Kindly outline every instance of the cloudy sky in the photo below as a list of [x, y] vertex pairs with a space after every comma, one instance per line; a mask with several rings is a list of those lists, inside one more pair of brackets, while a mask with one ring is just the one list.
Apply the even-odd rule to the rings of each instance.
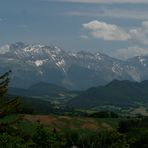
[[73, 51], [84, 50], [93, 52], [100, 51], [108, 54], [115, 57], [124, 59], [129, 58], [133, 56], [139, 55], [148, 54], [148, 0], [0, 0], [0, 45], [21, 41], [25, 42], [29, 44], [38, 44], [55, 45], [69, 51]]

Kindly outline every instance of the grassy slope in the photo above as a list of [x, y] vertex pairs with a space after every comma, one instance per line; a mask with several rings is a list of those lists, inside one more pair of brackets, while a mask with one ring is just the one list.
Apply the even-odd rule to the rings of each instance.
[[47, 115], [26, 115], [25, 114], [24, 119], [28, 121], [35, 122], [35, 123], [39, 121], [50, 129], [52, 129], [51, 130], [55, 128], [59, 130], [69, 131], [70, 130], [75, 130], [79, 132], [87, 132], [91, 131], [95, 132], [100, 130], [103, 129], [114, 130], [112, 129], [117, 128], [118, 123], [121, 119], [104, 118], [104, 119], [99, 118], [95, 118], [79, 117], [65, 116]]
[[[39, 122], [50, 129], [48, 130], [52, 130], [54, 129], [66, 132], [73, 131], [75, 131], [81, 133], [96, 132], [103, 129], [112, 130], [116, 128], [117, 128], [118, 122], [122, 119], [104, 118], [96, 118], [78, 117], [66, 116], [48, 115], [23, 115], [23, 120], [22, 120], [18, 123], [17, 124], [17, 128], [26, 132], [31, 133], [29, 132], [33, 133], [38, 122], [41, 121]], [[0, 119], [0, 123], [6, 123], [10, 122], [15, 119], [21, 115], [10, 115], [2, 119]]]

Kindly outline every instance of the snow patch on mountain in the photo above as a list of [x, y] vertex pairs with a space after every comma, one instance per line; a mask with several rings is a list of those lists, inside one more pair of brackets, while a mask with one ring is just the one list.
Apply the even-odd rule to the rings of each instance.
[[59, 47], [55, 46], [54, 47], [55, 51], [57, 54], [61, 52], [61, 49]]
[[140, 63], [145, 67], [148, 65], [145, 63], [146, 59], [145, 59], [140, 56], [138, 58]]
[[42, 65], [43, 65], [44, 61], [43, 63], [43, 60], [39, 60], [35, 61], [36, 66], [38, 66], [38, 67]]
[[118, 63], [114, 62], [113, 64], [112, 71], [117, 74], [120, 75], [122, 75], [123, 68], [122, 67], [120, 64], [121, 63]]
[[56, 64], [58, 67], [62, 69], [65, 74], [66, 72], [66, 71], [64, 67], [65, 66], [65, 62], [64, 59], [62, 59], [58, 61], [57, 60]]
[[102, 60], [102, 56], [98, 51], [95, 55], [95, 56], [98, 60]]
[[77, 54], [75, 53], [69, 53], [70, 56], [77, 57]]
[[62, 60], [58, 61], [57, 64], [59, 66], [65, 66], [65, 62], [63, 58]]
[[1, 46], [0, 49], [0, 54], [4, 54], [8, 52], [9, 52], [10, 48], [10, 46], [8, 45], [3, 45], [5, 46]]

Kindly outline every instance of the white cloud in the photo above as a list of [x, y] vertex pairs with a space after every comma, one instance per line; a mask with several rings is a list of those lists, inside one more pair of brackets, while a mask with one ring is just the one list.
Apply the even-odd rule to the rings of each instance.
[[119, 49], [115, 52], [112, 52], [111, 55], [116, 58], [125, 60], [126, 59], [136, 56], [148, 54], [148, 49], [139, 47], [134, 46], [136, 47], [130, 47], [123, 49]]
[[0, 49], [0, 54], [4, 54], [8, 52], [9, 52], [10, 48], [9, 45], [3, 45], [5, 46], [1, 46]]
[[[141, 3], [148, 4], [148, 0], [55, 0], [53, 1], [64, 2], [79, 3], [104, 3], [102, 4], [111, 3], [130, 3], [134, 4]], [[50, 0], [43, 0], [46, 1], [52, 1]]]
[[70, 16], [80, 16], [95, 17], [104, 17], [125, 19], [131, 19], [146, 20], [148, 19], [148, 11], [146, 10], [137, 10], [121, 9], [117, 9], [119, 8], [113, 9], [102, 8], [98, 10], [87, 11], [81, 10], [66, 12], [65, 15]]
[[80, 38], [84, 39], [88, 39], [89, 37], [86, 35], [81, 35]]
[[17, 27], [24, 29], [27, 29], [29, 26], [25, 24], [22, 24]]
[[82, 25], [84, 29], [86, 29], [90, 31], [90, 33], [93, 37], [102, 39], [110, 41], [115, 41], [113, 40], [120, 41], [125, 41], [129, 39], [130, 39], [130, 35], [125, 31], [121, 28], [113, 24], [108, 24], [104, 22], [100, 22], [100, 21], [95, 20], [93, 21], [92, 21], [88, 23]]
[[7, 18], [0, 18], [0, 22], [7, 21]]
[[28, 25], [24, 24], [19, 27], [23, 28], [28, 28]]
[[140, 42], [143, 44], [148, 45], [148, 21], [144, 21], [144, 23], [143, 21], [141, 27], [137, 28], [131, 29], [129, 31], [131, 35], [132, 39]]
[[144, 28], [148, 29], [148, 21], [146, 21], [142, 22], [143, 29]]
[[82, 24], [83, 28], [89, 30], [90, 35], [95, 38], [102, 39], [108, 41], [125, 41], [129, 40], [136, 41], [136, 43], [140, 43], [144, 45], [148, 45], [148, 21], [146, 21], [142, 22], [140, 27], [133, 27], [125, 31], [123, 28], [116, 26], [118, 25], [113, 24], [109, 24], [105, 22], [101, 22], [96, 20], [89, 22], [85, 24]]

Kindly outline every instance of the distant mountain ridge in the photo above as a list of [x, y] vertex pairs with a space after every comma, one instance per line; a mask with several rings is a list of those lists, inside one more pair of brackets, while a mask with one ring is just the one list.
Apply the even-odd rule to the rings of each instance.
[[64, 95], [69, 92], [70, 92], [69, 90], [60, 86], [53, 84], [43, 82], [39, 82], [39, 83], [33, 85], [27, 89], [17, 88], [10, 87], [8, 90], [8, 94], [19, 96], [25, 97], [40, 98], [48, 98], [50, 101], [50, 98], [55, 97], [59, 97], [60, 95]]
[[18, 42], [14, 44], [6, 45], [0, 47], [0, 74], [10, 69], [13, 71], [12, 75], [11, 86], [22, 88], [27, 88], [30, 86], [39, 82], [44, 82], [56, 84], [70, 89], [80, 90], [81, 89], [86, 89], [93, 86], [103, 85], [115, 79], [122, 80], [127, 80], [140, 81], [148, 79], [148, 55], [135, 57], [126, 61], [119, 60], [106, 55], [99, 52], [95, 53], [87, 52], [83, 51], [74, 53], [72, 52], [67, 52], [62, 49], [55, 46], [35, 45], [27, 45], [21, 42]]
[[148, 80], [147, 80], [140, 82], [134, 82], [126, 80], [121, 81], [119, 80], [114, 80], [108, 84], [104, 86], [100, 86], [91, 88], [83, 92], [71, 100], [69, 101], [68, 105], [72, 107], [81, 108], [91, 108], [102, 105], [111, 105], [124, 106], [135, 105], [133, 104], [137, 102], [142, 103], [148, 103]]

